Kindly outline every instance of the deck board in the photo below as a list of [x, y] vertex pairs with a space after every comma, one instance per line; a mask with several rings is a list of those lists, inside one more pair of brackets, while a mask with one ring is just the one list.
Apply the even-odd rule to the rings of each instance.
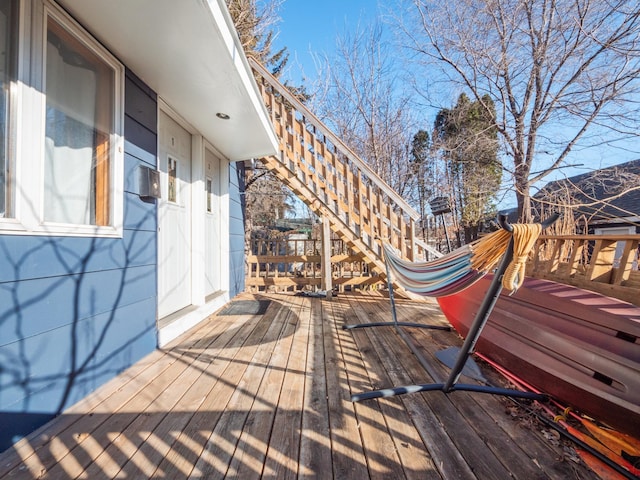
[[[471, 425], [480, 425], [483, 430], [477, 433], [487, 439], [487, 445], [516, 478], [547, 478], [560, 480], [572, 477], [575, 473], [570, 463], [564, 462], [553, 462], [552, 460], [558, 453], [557, 449], [552, 449], [546, 441], [542, 441], [539, 432], [533, 432], [528, 428], [528, 424], [519, 423], [505, 413], [508, 408], [516, 405], [506, 398], [487, 395], [464, 393], [467, 397], [466, 401], [461, 401], [456, 403], [460, 412]], [[532, 459], [541, 458], [549, 466], [545, 469], [543, 477], [539, 477], [540, 473], [539, 468]], [[416, 335], [418, 345], [426, 344], [423, 339]], [[532, 434], [539, 436], [538, 441], [530, 441]], [[432, 338], [440, 336], [440, 332], [434, 332]], [[450, 396], [455, 402], [457, 397]]]
[[[250, 478], [260, 473], [277, 478], [285, 478], [287, 472], [294, 472], [297, 464], [299, 439], [293, 440], [291, 430], [298, 433], [300, 421], [297, 416], [302, 410], [302, 403], [298, 401], [299, 393], [304, 389], [304, 374], [306, 366], [306, 356], [299, 346], [307, 343], [308, 327], [303, 306], [297, 304], [290, 310], [285, 322], [283, 332], [274, 347], [271, 358], [240, 438], [239, 448], [236, 448], [230, 470], [238, 478]], [[268, 404], [260, 399], [273, 398]], [[265, 465], [267, 457], [269, 462]]]
[[[389, 428], [386, 418], [381, 407], [382, 403], [387, 405], [398, 402], [386, 399], [385, 400], [355, 404], [355, 413], [363, 445], [365, 449], [365, 455], [371, 478], [404, 478], [404, 472], [393, 437], [393, 430]], [[355, 335], [341, 335], [341, 350], [348, 353], [349, 359], [344, 361], [349, 363], [347, 374], [350, 384], [350, 391], [359, 388], [368, 376], [366, 359], [361, 355], [362, 350], [367, 350], [365, 346], [357, 347]], [[383, 373], [379, 371], [375, 375], [377, 380], [381, 380]], [[346, 318], [352, 317], [353, 313], [346, 315], [344, 311], [340, 315]]]
[[[215, 315], [164, 348], [154, 352], [0, 456], [0, 479], [143, 478], [333, 478], [480, 479], [525, 478], [529, 479], [596, 478], [586, 467], [563, 459], [562, 448], [547, 442], [538, 429], [512, 419], [505, 411], [509, 401], [483, 394], [430, 392], [352, 403], [349, 395], [371, 389], [432, 381], [393, 327], [342, 330], [342, 324], [389, 320], [389, 302], [381, 295], [345, 294], [331, 300], [285, 294], [261, 295], [243, 294], [242, 299], [272, 300], [263, 315]], [[455, 332], [405, 329], [435, 372], [444, 378], [448, 371], [433, 356], [440, 347], [461, 344]], [[399, 320], [442, 324], [444, 320], [436, 305], [398, 300]]]
[[324, 348], [324, 331], [331, 321], [329, 313], [332, 302], [310, 302], [311, 314], [310, 321], [314, 327], [309, 333], [307, 349], [307, 366], [304, 399], [304, 408], [302, 414], [302, 428], [299, 457], [298, 473], [301, 478], [315, 478], [322, 479], [333, 478], [329, 416], [326, 363]]
[[[395, 451], [402, 467], [404, 473], [397, 478], [440, 478], [429, 454], [425, 451], [422, 440], [418, 432], [412, 424], [411, 418], [401, 404], [398, 398], [382, 399], [377, 402], [385, 423], [390, 433], [390, 437], [383, 447], [387, 450], [391, 449]], [[360, 352], [369, 352], [377, 350], [375, 344], [377, 336], [381, 333], [379, 328], [375, 335], [371, 337], [361, 330], [355, 330], [354, 333]], [[371, 320], [367, 317], [361, 317], [365, 312], [356, 306], [350, 305], [344, 317], [352, 319], [351, 323], [359, 323], [352, 320], [357, 317], [363, 324]], [[381, 363], [379, 367], [375, 369], [378, 381], [388, 386], [394, 382]], [[352, 386], [353, 393], [362, 390], [362, 385]], [[372, 370], [373, 365], [368, 369]]]
[[[430, 392], [424, 394], [430, 409], [437, 417], [452, 443], [445, 453], [449, 453], [456, 450], [460, 452], [475, 474], [482, 478], [502, 479], [509, 477], [509, 472], [495, 455], [487, 455], [487, 443], [488, 437], [482, 436], [474, 429], [474, 423], [468, 421], [460, 422], [460, 418], [464, 418], [464, 412], [460, 410], [460, 405], [468, 404], [470, 407], [467, 412], [471, 411], [476, 407], [471, 394], [459, 391], [447, 396], [439, 392]], [[420, 366], [412, 362], [404, 362], [413, 383], [429, 383], [433, 381]], [[399, 338], [390, 338], [399, 336], [390, 330], [385, 339], [387, 344], [393, 344], [392, 348], [398, 358], [402, 358], [405, 347]], [[446, 378], [446, 372], [434, 356], [427, 352], [426, 359], [432, 361], [433, 368], [440, 371], [442, 379]], [[424, 343], [430, 345], [430, 335], [423, 333], [422, 337], [428, 337]], [[494, 426], [489, 422], [483, 422], [482, 429]], [[447, 457], [443, 461], [452, 462], [451, 458]], [[520, 477], [514, 475], [518, 478], [533, 478], [531, 477]], [[378, 353], [382, 356], [382, 352]]]
[[[264, 365], [268, 362], [272, 347], [284, 329], [291, 309], [287, 309], [268, 321], [259, 322], [259, 326], [248, 339], [246, 346], [230, 364], [230, 375], [225, 374], [221, 385], [222, 391], [215, 397], [219, 400], [215, 426], [209, 435], [203, 453], [195, 464], [191, 477], [196, 478], [220, 477], [227, 474], [241, 434], [261, 381], [265, 371]], [[228, 472], [233, 476], [234, 472]]]
[[[268, 432], [269, 436], [263, 439], [267, 445], [262, 472], [264, 476], [281, 479], [297, 478], [300, 447], [300, 436], [304, 398], [304, 392], [307, 380], [307, 348], [311, 322], [310, 305], [304, 303], [297, 314], [297, 323], [289, 322], [292, 329], [288, 342], [277, 349], [278, 362], [274, 365], [278, 372], [279, 381], [277, 387], [280, 391], [275, 415], [271, 416], [272, 422]], [[267, 385], [264, 391], [265, 395], [274, 390], [277, 385]], [[238, 478], [246, 478], [241, 469]]]
[[350, 368], [350, 352], [342, 353], [339, 348], [339, 335], [338, 328], [335, 324], [338, 308], [337, 302], [329, 305], [330, 316], [324, 326], [323, 333], [327, 389], [328, 395], [328, 414], [330, 431], [332, 464], [334, 478], [366, 478], [368, 474], [366, 464], [366, 460], [355, 413], [355, 407], [348, 401], [349, 389], [346, 368]]
[[[470, 479], [483, 477], [474, 472], [461, 451], [455, 444], [452, 436], [461, 430], [461, 426], [466, 427], [466, 422], [460, 422], [461, 418], [451, 412], [452, 406], [439, 400], [440, 393], [434, 394], [409, 395], [398, 397], [409, 412], [414, 411], [411, 417], [414, 422], [421, 422], [420, 432], [427, 451], [432, 456], [434, 464], [442, 471], [444, 478]], [[383, 368], [390, 374], [391, 383], [373, 385], [372, 388], [385, 388], [396, 385], [407, 385], [417, 383], [428, 383], [433, 381], [414, 359], [409, 349], [405, 346], [397, 333], [390, 326], [368, 330], [362, 330], [362, 335], [367, 334], [377, 347], [375, 351]], [[356, 306], [363, 322], [371, 322], [389, 320], [388, 304], [377, 302], [360, 302]], [[415, 321], [406, 315], [398, 308], [398, 321]], [[450, 428], [452, 421], [455, 428]]]

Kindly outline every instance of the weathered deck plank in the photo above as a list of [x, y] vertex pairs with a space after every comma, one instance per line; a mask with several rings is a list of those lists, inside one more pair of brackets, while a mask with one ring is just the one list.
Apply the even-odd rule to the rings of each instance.
[[[530, 434], [525, 442], [519, 426], [507, 423], [501, 398], [486, 395], [456, 392], [445, 397], [455, 409], [448, 408], [440, 392], [427, 393], [428, 412], [433, 412], [453, 443], [441, 452], [445, 455], [440, 461], [441, 465], [455, 464], [461, 453], [475, 475], [485, 478], [504, 478], [505, 473], [516, 478], [565, 478], [576, 473], [567, 463], [557, 461], [557, 450], [554, 454], [538, 442], [532, 442]], [[443, 344], [450, 345], [455, 342], [455, 333], [444, 333], [439, 331], [416, 329], [405, 329], [410, 336], [418, 339], [415, 343], [443, 380], [449, 372], [435, 357], [435, 352], [441, 348], [441, 341], [434, 341], [435, 338], [449, 337]], [[406, 358], [408, 351], [403, 354], [404, 345], [392, 328], [377, 331], [372, 337], [387, 340], [380, 348], [380, 361], [386, 364], [387, 371], [393, 371], [394, 365], [390, 358]], [[390, 316], [389, 307], [379, 302], [359, 302], [367, 316], [366, 321], [384, 321]], [[413, 369], [410, 381], [396, 381], [394, 385], [412, 383], [428, 383], [432, 381], [422, 368]], [[403, 309], [401, 302], [398, 311], [399, 320], [410, 322], [420, 321], [415, 315], [410, 315], [410, 309]], [[431, 445], [439, 446], [447, 440], [441, 437]], [[396, 355], [389, 356], [388, 345]], [[461, 471], [455, 471], [456, 478], [461, 475]], [[375, 388], [389, 387], [388, 383]], [[545, 471], [541, 470], [540, 464], [545, 465]], [[520, 446], [525, 444], [527, 453]], [[464, 382], [473, 382], [465, 378]], [[514, 441], [514, 436], [521, 441]], [[402, 398], [409, 399], [410, 395]]]
[[330, 432], [327, 382], [326, 361], [323, 345], [325, 328], [330, 328], [331, 319], [329, 312], [331, 303], [318, 301], [311, 303], [311, 319], [312, 327], [308, 338], [307, 369], [307, 379], [304, 397], [304, 408], [302, 414], [302, 433], [301, 438], [298, 470], [300, 478], [307, 478], [328, 479], [333, 478], [333, 470], [329, 467], [332, 463]]
[[[248, 348], [229, 366], [235, 370], [231, 376], [224, 375], [224, 392], [231, 395], [215, 396], [219, 401], [216, 412], [217, 420], [213, 429], [208, 437], [205, 449], [195, 465], [190, 478], [224, 477], [229, 470], [229, 466], [237, 447], [239, 439], [266, 369], [258, 366], [268, 362], [272, 351], [272, 342], [276, 342], [285, 328], [288, 317], [291, 312], [290, 307], [284, 307], [280, 314], [275, 316], [274, 321], [264, 321], [260, 322], [259, 334], [247, 341]], [[233, 472], [228, 472], [233, 476]]]
[[[282, 479], [297, 478], [302, 418], [302, 413], [304, 409], [304, 391], [306, 387], [307, 375], [307, 348], [311, 323], [310, 305], [306, 302], [298, 312], [295, 324], [290, 322], [293, 329], [289, 348], [278, 348], [277, 353], [281, 360], [273, 367], [280, 370], [282, 379], [279, 385], [280, 393], [275, 414], [272, 418], [272, 427], [269, 432], [270, 437], [265, 439], [267, 445], [263, 473], [267, 477]], [[241, 469], [238, 478], [249, 478], [243, 474]], [[265, 395], [272, 389], [266, 388]]]
[[229, 468], [229, 473], [233, 473], [236, 478], [257, 478], [262, 474], [269, 447], [273, 447], [271, 454], [275, 450], [289, 454], [284, 446], [283, 437], [273, 436], [275, 420], [282, 408], [290, 408], [283, 405], [283, 397], [287, 382], [299, 372], [289, 372], [287, 366], [294, 355], [296, 337], [302, 326], [302, 303], [298, 298], [293, 297], [297, 301], [291, 306], [284, 322], [282, 333], [279, 339], [273, 343], [271, 358], [262, 365], [255, 367], [264, 369], [264, 375], [252, 404], [236, 449]]
[[[371, 478], [404, 478], [404, 473], [392, 435], [380, 406], [380, 402], [369, 402], [354, 404], [357, 423], [364, 448], [369, 472]], [[349, 392], [344, 392], [348, 396], [350, 391], [360, 388], [371, 374], [368, 370], [367, 361], [361, 354], [353, 336], [349, 335], [344, 335], [344, 331], [339, 330], [340, 345], [347, 367], [347, 379], [349, 383]], [[334, 307], [340, 309], [339, 317], [345, 317], [344, 303], [336, 303]], [[337, 324], [335, 328], [340, 329], [341, 325]], [[380, 380], [377, 374], [375, 380]]]
[[[259, 296], [273, 301], [264, 315], [214, 316], [167, 347], [153, 353], [40, 430], [0, 456], [0, 479], [11, 478], [92, 478], [407, 478], [461, 479], [522, 478], [596, 478], [585, 468], [562, 460], [562, 452], [533, 431], [521, 427], [505, 413], [505, 401], [482, 394], [434, 392], [352, 403], [349, 395], [374, 388], [431, 381], [393, 327], [347, 331], [341, 329], [343, 323], [389, 320], [389, 301], [381, 296], [346, 294], [330, 301], [291, 295]], [[460, 343], [455, 333], [408, 329], [426, 359], [433, 359], [433, 371], [445, 377], [447, 371], [432, 355], [441, 347]], [[437, 306], [398, 301], [400, 320], [443, 322]]]
[[[210, 352], [204, 360], [207, 364], [200, 381], [192, 389], [194, 402], [183, 400], [180, 404], [180, 410], [187, 413], [180, 413], [183, 416], [195, 411], [197, 415], [188, 417], [188, 423], [182, 426], [178, 423], [169, 431], [160, 432], [164, 438], [169, 438], [169, 432], [179, 432], [169, 450], [160, 461], [156, 471], [158, 476], [163, 475], [167, 478], [182, 478], [187, 475], [192, 475], [200, 454], [205, 447], [206, 437], [200, 433], [211, 431], [210, 426], [214, 423], [216, 407], [224, 396], [220, 394], [220, 383], [224, 384], [227, 371], [238, 363], [243, 363], [241, 354], [242, 350], [249, 352], [253, 350], [252, 342], [264, 335], [264, 327], [268, 326], [268, 322], [260, 321], [261, 328], [257, 328], [243, 341], [243, 334], [235, 334], [233, 343], [227, 344], [223, 350]], [[275, 308], [267, 314], [268, 321], [274, 322], [280, 310]], [[223, 390], [230, 393], [232, 389], [228, 386], [222, 385]], [[223, 376], [218, 373], [224, 365]]]
[[[403, 476], [409, 479], [441, 478], [430, 457], [418, 432], [415, 428], [408, 413], [402, 406], [399, 398], [376, 400], [390, 434], [389, 440], [384, 446], [385, 450], [391, 449], [396, 452], [403, 469]], [[343, 312], [343, 318], [349, 319], [349, 323], [364, 323], [368, 321], [376, 321], [369, 318], [364, 310], [352, 304], [348, 304]], [[354, 330], [353, 333], [357, 340], [359, 352], [372, 352], [376, 349], [375, 338], [380, 332], [376, 332], [373, 339], [366, 335], [364, 330]], [[380, 384], [391, 385], [393, 381], [381, 363], [377, 369], [376, 362], [370, 362], [369, 372], [375, 371], [375, 377]], [[362, 390], [364, 386], [372, 389], [372, 383], [362, 381], [356, 385], [352, 384], [351, 389], [354, 393]]]
[[[413, 411], [412, 420], [419, 422], [418, 430], [421, 434], [425, 449], [429, 452], [444, 478], [472, 479], [477, 478], [460, 449], [456, 447], [447, 424], [452, 422], [443, 423], [451, 414], [449, 405], [439, 405], [438, 398], [432, 394], [399, 396], [404, 405], [409, 404], [409, 412]], [[375, 347], [374, 351], [378, 356], [379, 362], [389, 374], [392, 384], [373, 384], [373, 388], [385, 388], [395, 385], [406, 385], [418, 382], [425, 383], [433, 381], [417, 363], [410, 351], [391, 327], [382, 327], [368, 331], [363, 329], [362, 333], [368, 335]], [[388, 310], [388, 302], [358, 302], [355, 307], [359, 314], [360, 320], [372, 322], [390, 320], [390, 314]], [[380, 305], [384, 305], [386, 317], [375, 317], [380, 309]], [[410, 320], [398, 310], [398, 320], [405, 321]], [[462, 424], [459, 417], [454, 416], [453, 421]]]
[[[494, 397], [487, 395], [465, 393], [469, 400], [462, 400], [457, 403], [458, 408], [468, 422], [474, 425], [481, 425], [484, 430], [478, 433], [488, 439], [487, 444], [495, 454], [516, 478], [541, 478], [560, 480], [576, 476], [575, 467], [569, 462], [561, 462], [555, 461], [558, 456], [558, 448], [551, 448], [547, 440], [531, 429], [530, 424], [523, 424], [505, 413], [509, 407], [513, 408], [517, 405], [504, 397]], [[440, 336], [441, 332], [433, 332], [431, 340]], [[425, 342], [418, 336], [417, 344], [422, 346]], [[501, 380], [497, 374], [488, 377], [496, 377], [496, 383]], [[451, 336], [447, 339], [443, 341], [447, 343], [451, 341]], [[540, 465], [545, 465], [542, 473]]]
[[[110, 432], [117, 431], [118, 424], [127, 423], [123, 416], [113, 415], [141, 392], [141, 386], [153, 386], [154, 382], [167, 381], [163, 376], [180, 366], [179, 358], [164, 351], [157, 350], [147, 357], [71, 408], [62, 415], [30, 437], [29, 441], [21, 440], [15, 447], [22, 464], [15, 463], [15, 456], [0, 467], [13, 476], [17, 477], [30, 478], [50, 469], [57, 464], [56, 456], [62, 455], [57, 452], [58, 445], [74, 444], [74, 436], [84, 434], [81, 432], [97, 432], [108, 421], [109, 425], [107, 428]], [[197, 348], [200, 343], [204, 342], [202, 332], [191, 332], [185, 337], [190, 343], [190, 348]], [[216, 324], [208, 325], [206, 332], [215, 330]], [[225, 325], [220, 325], [219, 331], [224, 331]], [[101, 437], [93, 435], [94, 440]], [[137, 414], [133, 411], [132, 417]]]
[[[105, 450], [90, 454], [96, 459], [87, 468], [88, 479], [98, 475], [122, 476], [130, 474], [151, 476], [155, 473], [156, 466], [170, 447], [168, 433], [183, 426], [184, 416], [173, 412], [180, 412], [182, 407], [177, 408], [181, 401], [193, 405], [194, 392], [192, 388], [199, 378], [211, 352], [238, 341], [238, 335], [232, 335], [233, 329], [215, 328], [204, 334], [179, 355], [175, 362], [124, 404], [109, 421], [103, 423], [91, 436], [97, 440], [94, 446]], [[58, 463], [51, 473], [52, 478], [71, 472], [63, 465]], [[246, 319], [239, 319], [238, 328], [246, 328], [249, 332], [257, 324]], [[105, 457], [108, 463], [103, 465]], [[111, 467], [105, 471], [107, 465]]]
[[[431, 411], [435, 414], [453, 442], [452, 448], [448, 449], [449, 452], [458, 450], [466, 460], [475, 475], [485, 478], [501, 479], [513, 474], [515, 478], [537, 478], [531, 475], [521, 476], [516, 470], [520, 468], [520, 464], [515, 464], [510, 468], [511, 472], [502, 464], [500, 457], [500, 451], [493, 450], [494, 455], [488, 455], [492, 437], [499, 438], [505, 438], [504, 432], [497, 432], [493, 422], [488, 422], [482, 414], [478, 415], [478, 407], [473, 398], [479, 395], [462, 392], [455, 392], [446, 396], [440, 392], [425, 393]], [[418, 345], [423, 346], [424, 356], [432, 364], [432, 368], [439, 373], [441, 379], [447, 378], [448, 371], [440, 365], [434, 354], [436, 350], [424, 346], [433, 346], [431, 332], [420, 330], [420, 336], [425, 340]], [[430, 379], [418, 365], [408, 363], [408, 372], [414, 383], [428, 383], [440, 379]], [[402, 355], [403, 345], [399, 344], [394, 348], [398, 355]], [[403, 317], [405, 321], [414, 321], [409, 318]], [[464, 422], [460, 422], [461, 417], [468, 420]], [[410, 335], [413, 329], [408, 329]], [[393, 342], [391, 338], [387, 340]]]
[[337, 328], [335, 324], [336, 305], [332, 302], [329, 306], [330, 315], [323, 330], [323, 345], [325, 358], [326, 378], [328, 397], [328, 414], [330, 429], [332, 464], [334, 478], [367, 478], [368, 474], [363, 446], [361, 440], [353, 405], [348, 401], [349, 391], [346, 369], [350, 368], [345, 362], [345, 358], [339, 350], [339, 338]]

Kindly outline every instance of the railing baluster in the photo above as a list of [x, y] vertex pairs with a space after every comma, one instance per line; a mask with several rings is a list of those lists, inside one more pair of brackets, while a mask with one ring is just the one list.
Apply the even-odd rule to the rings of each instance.
[[615, 269], [611, 284], [620, 285], [629, 279], [631, 273], [633, 260], [634, 260], [634, 255], [637, 255], [639, 242], [638, 240], [626, 240], [624, 244], [623, 251], [619, 263], [619, 267]]
[[[539, 238], [533, 252], [532, 267], [526, 270], [528, 276], [545, 278], [591, 290], [635, 304], [640, 306], [640, 274], [637, 263], [638, 248], [640, 241], [640, 234], [618, 235], [572, 235], [562, 236], [544, 235]], [[562, 253], [563, 249], [557, 246], [563, 243], [572, 250], [566, 262]], [[554, 243], [557, 245], [554, 249], [544, 248]], [[549, 267], [556, 262], [558, 268]], [[547, 268], [542, 268], [543, 262]]]
[[569, 267], [567, 273], [569, 277], [574, 277], [577, 273], [579, 264], [582, 259], [584, 248], [584, 241], [576, 239], [572, 240], [572, 251], [571, 256], [569, 260]]

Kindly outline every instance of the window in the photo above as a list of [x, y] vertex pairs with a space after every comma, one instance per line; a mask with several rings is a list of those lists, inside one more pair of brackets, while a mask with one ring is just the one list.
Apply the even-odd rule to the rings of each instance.
[[11, 127], [10, 117], [11, 99], [11, 85], [16, 81], [17, 23], [17, 0], [0, 0], [0, 218], [11, 216], [11, 207], [9, 181], [9, 171]]
[[45, 70], [46, 88], [46, 109], [44, 163], [44, 221], [71, 224], [110, 225], [110, 200], [109, 195], [111, 152], [111, 135], [114, 125], [114, 71], [86, 46], [72, 35], [53, 18], [49, 17], [47, 23], [46, 66]]
[[[0, 58], [2, 89], [0, 104], [2, 119], [0, 170], [0, 228], [2, 232], [64, 235], [121, 236], [123, 218], [123, 104], [124, 68], [94, 39], [50, 0], [0, 0], [1, 50], [6, 53]], [[17, 8], [18, 4], [26, 7], [32, 21], [18, 22]], [[9, 82], [17, 93], [10, 97]], [[18, 48], [23, 39], [26, 45]], [[20, 147], [11, 150], [13, 144]]]
[[170, 156], [168, 156], [168, 201], [172, 203], [178, 203], [178, 188], [177, 165], [177, 159]]
[[212, 188], [213, 183], [211, 178], [207, 177], [206, 178], [206, 209], [207, 213], [212, 213], [212, 199], [213, 195]]

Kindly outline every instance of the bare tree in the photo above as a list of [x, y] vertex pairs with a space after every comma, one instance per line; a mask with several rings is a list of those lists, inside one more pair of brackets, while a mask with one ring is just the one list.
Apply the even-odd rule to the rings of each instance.
[[394, 64], [395, 55], [390, 52], [390, 47], [383, 39], [383, 30], [379, 24], [366, 29], [358, 27], [354, 32], [345, 34], [338, 38], [335, 58], [325, 58], [324, 65], [326, 71], [323, 76], [327, 82], [323, 93], [317, 94], [315, 104], [320, 116], [350, 148], [371, 166], [373, 170], [397, 192], [410, 202], [414, 192], [414, 171], [411, 161], [411, 148], [412, 136], [415, 131], [409, 95], [402, 91], [398, 75], [398, 66]]
[[276, 221], [284, 218], [286, 213], [291, 209], [290, 201], [293, 195], [276, 176], [263, 165], [254, 169], [251, 174], [245, 185], [246, 195], [247, 223], [254, 227], [270, 229], [276, 225]]
[[[564, 165], [573, 150], [626, 138], [637, 138], [640, 65], [640, 4], [626, 0], [457, 0], [453, 2], [414, 0], [409, 20], [400, 20], [398, 24], [414, 57], [429, 67], [431, 82], [442, 72], [441, 79], [460, 91], [471, 91], [475, 101], [483, 103], [487, 95], [495, 105], [494, 121], [502, 142], [503, 154], [508, 157], [521, 221], [531, 221], [530, 190], [533, 184]], [[534, 164], [539, 171], [531, 171]]]

